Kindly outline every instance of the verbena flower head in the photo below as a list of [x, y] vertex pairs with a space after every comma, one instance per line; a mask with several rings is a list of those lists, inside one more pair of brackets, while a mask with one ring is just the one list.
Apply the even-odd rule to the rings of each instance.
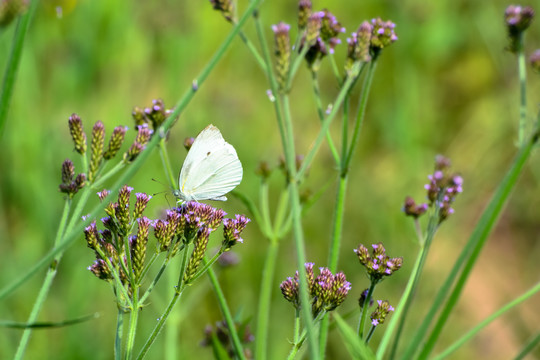
[[290, 40], [290, 25], [283, 22], [276, 25], [272, 25], [272, 29], [274, 33], [275, 43], [276, 67], [276, 74], [279, 87], [281, 91], [286, 91], [286, 85], [289, 73], [291, 49]]
[[507, 49], [512, 52], [515, 53], [519, 51], [521, 46], [521, 38], [523, 33], [530, 25], [534, 17], [534, 11], [532, 7], [528, 6], [510, 5], [505, 10], [504, 18], [510, 42], [510, 43]]
[[74, 166], [71, 160], [67, 159], [62, 163], [62, 182], [59, 186], [59, 190], [63, 193], [65, 193], [71, 198], [81, 189], [85, 186], [86, 182], [86, 178], [85, 174], [79, 174], [75, 177]]
[[112, 159], [118, 152], [122, 145], [124, 141], [125, 135], [128, 128], [124, 126], [119, 126], [114, 129], [109, 142], [107, 149], [103, 155], [105, 160]]
[[86, 135], [83, 129], [82, 121], [78, 115], [74, 113], [70, 117], [68, 121], [71, 136], [74, 143], [75, 149], [77, 152], [83, 155], [85, 154], [87, 145], [86, 140]]
[[212, 5], [214, 10], [220, 11], [227, 21], [233, 23], [235, 22], [234, 15], [234, 4], [232, 0], [209, 0]]
[[227, 252], [230, 248], [238, 243], [243, 243], [243, 240], [240, 236], [242, 232], [251, 220], [243, 215], [235, 215], [235, 219], [223, 219], [224, 231], [224, 238], [223, 242], [222, 247]]
[[384, 21], [379, 18], [375, 18], [371, 20], [372, 29], [371, 44], [371, 53], [373, 57], [377, 57], [380, 53], [381, 50], [387, 47], [393, 43], [398, 40], [398, 38], [394, 31], [395, 27], [394, 23], [390, 21]]
[[540, 73], [540, 49], [538, 49], [529, 57], [529, 61], [534, 71]]
[[384, 323], [387, 316], [391, 311], [394, 311], [394, 309], [389, 303], [387, 300], [377, 300], [377, 305], [378, 303], [376, 310], [370, 315], [372, 326], [376, 326], [380, 325]]
[[139, 107], [135, 107], [132, 113], [132, 117], [135, 123], [136, 129], [139, 126], [146, 124], [151, 127], [152, 130], [157, 130], [170, 115], [173, 111], [171, 109], [167, 109], [162, 99], [152, 99], [152, 105], [143, 109]]
[[360, 244], [358, 248], [353, 250], [357, 255], [360, 262], [366, 269], [371, 281], [374, 282], [379, 282], [385, 277], [392, 275], [393, 273], [401, 268], [403, 261], [403, 257], [391, 258], [386, 255], [386, 251], [382, 243], [373, 244], [371, 254], [367, 248], [364, 245]]
[[[312, 310], [313, 318], [322, 312], [332, 311], [344, 301], [348, 293], [351, 288], [351, 284], [347, 281], [344, 273], [340, 272], [334, 276], [329, 269], [323, 267], [319, 268], [319, 275], [315, 277], [313, 271], [314, 263], [305, 263], [306, 277]], [[300, 308], [300, 293], [299, 274], [297, 270], [294, 277], [289, 277], [281, 283], [280, 288], [283, 295], [286, 300], [292, 303], [293, 306], [298, 309]]]
[[301, 30], [305, 28], [308, 22], [308, 19], [311, 14], [312, 8], [312, 4], [311, 0], [300, 0], [298, 4], [298, 28]]
[[365, 20], [356, 32], [352, 33], [350, 38], [347, 38], [348, 49], [347, 50], [347, 58], [345, 67], [348, 76], [356, 76], [358, 71], [354, 69], [354, 64], [358, 62], [367, 62], [371, 61], [370, 49], [371, 43], [371, 38], [373, 30], [373, 25]]
[[426, 188], [428, 204], [417, 205], [411, 197], [406, 197], [403, 209], [406, 215], [417, 218], [426, 212], [429, 207], [437, 207], [440, 209], [439, 214], [439, 223], [448, 218], [448, 216], [454, 212], [452, 205], [457, 195], [462, 192], [463, 179], [460, 175], [450, 172], [450, 168], [451, 164], [449, 159], [443, 156], [438, 155], [435, 160], [435, 170], [432, 174], [428, 175], [429, 182], [423, 187]]
[[5, 27], [9, 25], [16, 17], [24, 14], [28, 9], [31, 0], [0, 0], [0, 29]]
[[132, 145], [128, 151], [124, 155], [124, 162], [129, 163], [136, 159], [139, 154], [145, 149], [146, 145], [149, 141], [153, 133], [153, 131], [149, 128], [147, 124], [144, 124], [137, 127], [137, 135]]

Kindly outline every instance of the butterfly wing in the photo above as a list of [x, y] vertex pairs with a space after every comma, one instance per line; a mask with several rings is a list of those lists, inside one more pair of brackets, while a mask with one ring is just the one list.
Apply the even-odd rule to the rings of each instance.
[[197, 137], [187, 155], [182, 168], [179, 179], [180, 198], [185, 201], [196, 200], [226, 200], [224, 195], [236, 187], [242, 180], [243, 169], [234, 147], [225, 141], [218, 128], [212, 125], [208, 125]]

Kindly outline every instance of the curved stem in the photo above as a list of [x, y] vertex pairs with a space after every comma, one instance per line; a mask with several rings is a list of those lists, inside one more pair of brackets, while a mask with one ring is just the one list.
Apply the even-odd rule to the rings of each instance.
[[365, 321], [366, 321], [370, 303], [373, 295], [374, 290], [377, 284], [377, 282], [372, 280], [366, 297], [363, 304], [358, 329], [358, 334], [361, 339], [365, 338], [364, 337], [364, 333]]

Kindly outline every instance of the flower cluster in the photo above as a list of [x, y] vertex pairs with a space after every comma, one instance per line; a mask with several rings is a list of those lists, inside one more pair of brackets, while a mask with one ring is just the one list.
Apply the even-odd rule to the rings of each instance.
[[371, 46], [372, 52], [376, 53], [394, 42], [398, 39], [394, 31], [395, 27], [394, 23], [390, 21], [384, 21], [379, 18], [375, 18], [371, 20], [372, 29]]
[[534, 10], [529, 6], [521, 7], [523, 6], [510, 5], [505, 9], [504, 19], [506, 24], [510, 42], [510, 45], [508, 46], [508, 50], [515, 53], [520, 50], [521, 44], [521, 36], [524, 31], [529, 27], [534, 17]]
[[529, 60], [533, 70], [540, 73], [540, 49], [537, 49], [534, 53], [530, 55]]
[[365, 267], [372, 282], [380, 282], [385, 276], [389, 276], [401, 268], [403, 261], [403, 257], [391, 258], [386, 255], [386, 251], [382, 243], [372, 244], [372, 252], [370, 256], [368, 249], [364, 245], [360, 244], [358, 248], [353, 250], [355, 251], [361, 264]]
[[375, 311], [370, 315], [371, 322], [374, 327], [384, 323], [385, 320], [390, 311], [394, 311], [394, 309], [389, 303], [387, 300], [377, 300], [378, 305]]
[[[95, 251], [97, 259], [89, 269], [99, 278], [109, 281], [113, 280], [113, 274], [115, 270], [123, 285], [127, 284], [128, 290], [132, 288], [134, 283], [139, 283], [144, 270], [147, 249], [152, 227], [156, 243], [156, 253], [166, 252], [168, 257], [172, 257], [192, 244], [193, 250], [186, 267], [183, 279], [186, 284], [193, 279], [206, 252], [210, 234], [224, 223], [224, 234], [220, 254], [228, 250], [237, 243], [243, 241], [240, 235], [250, 220], [242, 215], [236, 215], [235, 219], [223, 219], [226, 214], [222, 209], [216, 209], [209, 205], [192, 201], [184, 203], [180, 206], [167, 211], [165, 219], [151, 220], [144, 216], [143, 213], [151, 197], [143, 193], [137, 193], [135, 203], [131, 209], [130, 198], [133, 188], [125, 186], [120, 189], [117, 201], [109, 203], [105, 209], [108, 216], [100, 219], [104, 229], [99, 231], [95, 221], [84, 230], [88, 247]], [[102, 201], [107, 195], [106, 190], [97, 194]]]
[[67, 159], [62, 163], [62, 182], [59, 186], [60, 191], [67, 194], [71, 198], [81, 189], [84, 187], [86, 180], [85, 174], [79, 174], [75, 177], [74, 165], [71, 160]]
[[151, 106], [143, 109], [139, 107], [135, 107], [132, 113], [132, 116], [136, 126], [140, 126], [146, 124], [150, 126], [154, 130], [158, 129], [169, 116], [172, 112], [172, 110], [166, 108], [164, 103], [162, 99], [154, 99]]
[[337, 36], [345, 31], [337, 19], [331, 12], [326, 9], [316, 12], [311, 12], [311, 4], [308, 9], [304, 1], [300, 1], [299, 6], [299, 14], [302, 14], [298, 21], [305, 21], [306, 25], [304, 35], [301, 41], [299, 51], [302, 51], [304, 47], [307, 47], [305, 58], [310, 68], [315, 71], [319, 68], [320, 62], [328, 53], [333, 54], [335, 47], [342, 42]]
[[[323, 267], [319, 268], [319, 275], [315, 277], [313, 271], [314, 263], [306, 263], [305, 265], [308, 288], [311, 302], [313, 318], [322, 312], [332, 311], [344, 301], [348, 293], [351, 288], [351, 284], [347, 281], [344, 273], [340, 272], [334, 276], [329, 269]], [[286, 300], [292, 303], [295, 308], [300, 308], [300, 295], [299, 272], [297, 271], [294, 277], [289, 277], [281, 283], [280, 288], [283, 295]]]
[[434, 173], [428, 176], [429, 182], [424, 187], [427, 192], [427, 196], [428, 204], [417, 205], [411, 197], [407, 197], [403, 209], [406, 215], [417, 218], [426, 211], [428, 207], [436, 206], [440, 209], [439, 214], [439, 223], [448, 218], [454, 211], [451, 206], [455, 200], [456, 196], [463, 191], [462, 187], [463, 179], [460, 175], [448, 172], [451, 165], [450, 160], [438, 154], [435, 161], [435, 169]]

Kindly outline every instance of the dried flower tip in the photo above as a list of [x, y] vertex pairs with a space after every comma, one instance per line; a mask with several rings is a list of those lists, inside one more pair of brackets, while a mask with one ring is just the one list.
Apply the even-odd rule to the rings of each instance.
[[29, 4], [29, 0], [2, 0], [0, 3], [0, 28], [8, 26], [16, 17], [24, 14], [28, 10]]
[[381, 301], [382, 300], [377, 300], [378, 305], [375, 311], [370, 316], [372, 323], [373, 326], [377, 326], [384, 323], [385, 320], [390, 311], [394, 311], [394, 309], [389, 303], [387, 300]]
[[378, 56], [379, 52], [384, 48], [388, 46], [394, 42], [398, 40], [398, 38], [394, 31], [395, 25], [392, 21], [384, 21], [379, 18], [370, 20], [373, 27], [371, 39], [371, 49], [374, 56]]
[[300, 0], [298, 4], [298, 27], [299, 29], [303, 29], [307, 26], [308, 19], [311, 14], [312, 7], [312, 3], [311, 0]]
[[404, 203], [403, 210], [407, 216], [411, 216], [415, 218], [417, 218], [426, 212], [428, 208], [428, 205], [424, 203], [423, 204], [417, 205], [412, 197], [408, 196], [407, 196]]
[[435, 170], [439, 170], [443, 171], [451, 167], [451, 161], [449, 158], [445, 157], [442, 155], [437, 155], [435, 158]]
[[104, 189], [96, 194], [98, 195], [98, 196], [101, 202], [110, 194], [110, 191], [106, 189]]
[[256, 170], [255, 171], [256, 175], [260, 176], [263, 180], [264, 181], [269, 178], [270, 175], [272, 170], [269, 165], [268, 162], [264, 161], [260, 161], [258, 166]]
[[[369, 291], [369, 289], [365, 289], [361, 294], [359, 299], [358, 301], [359, 305], [361, 308], [363, 307], [368, 295]], [[371, 307], [373, 304], [373, 298], [370, 298], [370, 300], [368, 306], [369, 307]]]
[[289, 32], [291, 26], [281, 21], [279, 24], [271, 26], [275, 37], [276, 72], [276, 74], [279, 87], [281, 91], [285, 91], [287, 81], [289, 73], [291, 49], [290, 42], [290, 37]]
[[78, 115], [74, 113], [70, 117], [68, 121], [70, 132], [75, 146], [75, 150], [79, 153], [84, 155], [86, 151], [86, 135], [83, 129], [82, 121]]
[[191, 137], [186, 137], [183, 144], [185, 148], [185, 149], [189, 151], [195, 140], [195, 138]]
[[72, 161], [68, 159], [67, 159], [63, 162], [62, 167], [62, 184], [70, 184], [72, 181], [75, 174], [74, 171], [74, 165]]
[[534, 71], [540, 73], [540, 49], [538, 49], [530, 56], [529, 60], [532, 67]]
[[90, 160], [88, 177], [90, 182], [94, 182], [98, 171], [101, 164], [103, 160], [103, 151], [104, 145], [105, 129], [104, 125], [101, 121], [97, 121], [94, 126], [92, 132], [91, 155], [91, 160]]
[[232, 22], [230, 23], [235, 23], [234, 14], [234, 4], [232, 0], [209, 0], [212, 5], [214, 10], [220, 11], [227, 21]]
[[108, 147], [104, 154], [104, 159], [108, 160], [112, 158], [116, 155], [120, 148], [123, 143], [127, 129], [127, 127], [118, 126], [114, 129], [109, 142]]
[[[317, 37], [314, 44], [310, 46], [305, 56], [306, 61], [310, 70], [315, 72], [319, 70], [321, 60], [328, 54], [328, 49], [321, 37]], [[301, 48], [305, 45], [301, 44]]]

